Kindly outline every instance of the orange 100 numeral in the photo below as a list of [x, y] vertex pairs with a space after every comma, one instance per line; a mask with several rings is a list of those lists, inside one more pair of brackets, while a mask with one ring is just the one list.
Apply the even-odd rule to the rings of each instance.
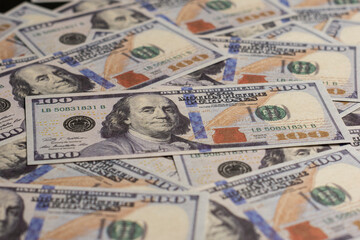
[[308, 137], [315, 138], [321, 138], [328, 137], [329, 135], [329, 133], [325, 131], [313, 131], [308, 133], [300, 132], [293, 132], [286, 134], [277, 134], [278, 140], [284, 140], [295, 139], [293, 140], [299, 139], [303, 139]]
[[201, 54], [193, 57], [189, 60], [184, 60], [175, 64], [176, 65], [171, 65], [167, 68], [169, 68], [174, 71], [176, 71], [180, 69], [191, 65], [195, 62], [199, 62], [204, 60], [210, 57], [206, 54]]

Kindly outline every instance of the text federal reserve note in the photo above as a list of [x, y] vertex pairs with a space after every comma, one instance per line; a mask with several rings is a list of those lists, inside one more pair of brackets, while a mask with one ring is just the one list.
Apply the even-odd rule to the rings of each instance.
[[257, 82], [274, 82], [308, 80], [315, 80], [323, 82], [333, 100], [344, 101], [359, 101], [360, 97], [360, 86], [358, 82], [360, 75], [358, 70], [360, 67], [358, 59], [359, 55], [358, 47], [354, 45], [304, 43], [286, 42], [259, 40], [242, 40], [234, 38], [219, 37], [215, 38], [202, 38], [227, 51], [235, 56], [226, 61], [223, 72], [217, 74], [217, 78], [224, 84], [237, 84]]
[[28, 164], [37, 164], [127, 158], [176, 155], [180, 154], [280, 147], [285, 146], [314, 145], [346, 142], [350, 141], [348, 133], [322, 84], [313, 82], [299, 82], [296, 83], [260, 84], [188, 88], [168, 88], [161, 91], [131, 91], [88, 94], [65, 94], [61, 96], [49, 96], [28, 97], [26, 104], [26, 120], [28, 131]]
[[8, 184], [0, 184], [0, 190], [1, 210], [7, 212], [3, 220], [8, 223], [0, 233], [3, 239], [17, 239], [21, 240], [30, 239], [100, 239], [109, 240], [113, 239], [184, 240], [203, 240], [205, 233], [205, 225], [208, 207], [208, 195], [204, 193], [174, 193], [161, 191], [119, 190], [115, 189], [70, 187], [42, 185]]
[[[224, 223], [231, 222], [230, 226], [235, 226], [241, 230], [233, 232], [233, 237], [242, 235], [246, 228], [246, 233], [254, 237], [249, 239], [298, 239], [302, 240], [313, 239], [355, 239], [360, 236], [359, 221], [360, 195], [358, 185], [360, 178], [360, 154], [349, 146], [327, 151], [305, 159], [281, 164], [252, 173], [217, 182], [201, 189], [210, 193], [211, 203], [229, 214], [222, 218], [220, 213], [217, 220], [222, 219]], [[215, 222], [209, 224], [207, 235], [218, 236], [232, 228], [228, 227], [221, 227]], [[217, 236], [208, 239], [222, 239]]]

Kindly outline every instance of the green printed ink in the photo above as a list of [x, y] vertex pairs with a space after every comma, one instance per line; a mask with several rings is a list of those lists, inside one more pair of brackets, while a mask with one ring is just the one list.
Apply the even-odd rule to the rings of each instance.
[[346, 197], [345, 193], [340, 189], [338, 188], [327, 186], [323, 186], [315, 188], [310, 192], [311, 196], [314, 200], [322, 205], [327, 206], [335, 206], [340, 204], [344, 202]]
[[231, 8], [232, 4], [230, 1], [222, 0], [215, 0], [213, 1], [208, 2], [207, 1], [206, 6], [209, 8], [213, 10], [218, 11], [225, 10]]
[[137, 58], [147, 60], [145, 59], [150, 59], [155, 57], [159, 55], [160, 54], [160, 50], [158, 47], [154, 46], [142, 46], [137, 48], [136, 48], [131, 51], [131, 55], [132, 55]]
[[303, 75], [308, 75], [314, 73], [317, 69], [317, 67], [313, 64], [309, 62], [301, 61], [297, 61], [289, 63], [287, 67], [290, 72], [293, 73]]
[[282, 108], [277, 106], [269, 105], [265, 106], [262, 106], [257, 108], [255, 112], [256, 116], [265, 121], [275, 121], [283, 119], [286, 115], [286, 111]]
[[141, 227], [138, 223], [131, 221], [122, 220], [118, 221], [115, 221], [110, 224], [107, 229], [107, 233], [109, 237], [109, 238], [119, 240], [133, 240], [142, 238], [145, 235], [145, 231], [143, 227]]

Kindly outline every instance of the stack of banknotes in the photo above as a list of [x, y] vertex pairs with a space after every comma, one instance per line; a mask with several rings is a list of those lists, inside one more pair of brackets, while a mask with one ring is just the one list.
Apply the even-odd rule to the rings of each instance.
[[360, 239], [360, 45], [360, 2], [355, 0], [74, 0], [65, 2], [58, 8], [50, 10], [36, 3], [57, 2], [61, 0], [32, 0], [0, 14], [0, 240], [107, 240], [262, 240], [337, 240]]

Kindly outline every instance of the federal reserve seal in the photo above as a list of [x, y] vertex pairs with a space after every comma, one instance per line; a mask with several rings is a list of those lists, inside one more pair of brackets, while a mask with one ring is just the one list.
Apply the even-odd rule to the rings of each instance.
[[1, 98], [0, 99], [0, 112], [4, 112], [6, 111], [10, 108], [11, 104], [8, 100]]
[[220, 175], [226, 178], [228, 178], [246, 173], [252, 171], [251, 167], [247, 164], [243, 162], [239, 161], [230, 161], [222, 163], [218, 168], [218, 171]]
[[69, 131], [74, 132], [85, 132], [90, 130], [94, 128], [96, 124], [94, 120], [92, 118], [85, 116], [74, 116], [65, 120], [63, 124], [64, 128]]
[[84, 34], [78, 33], [69, 33], [62, 35], [59, 39], [60, 42], [66, 45], [76, 45], [82, 43], [84, 43], [86, 40], [86, 36]]
[[107, 228], [107, 233], [110, 238], [113, 239], [132, 240], [143, 239], [146, 230], [137, 223], [132, 221], [120, 220], [119, 221], [115, 221], [110, 224]]

